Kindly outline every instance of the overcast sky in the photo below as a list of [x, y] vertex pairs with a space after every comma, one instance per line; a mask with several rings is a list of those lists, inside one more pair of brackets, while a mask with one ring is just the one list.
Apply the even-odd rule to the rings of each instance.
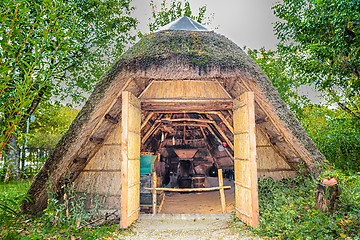
[[[273, 24], [276, 20], [271, 7], [278, 1], [274, 0], [188, 0], [192, 8], [193, 12], [197, 13], [199, 7], [206, 5], [207, 7], [207, 15], [214, 14], [214, 17], [211, 25], [206, 27], [229, 38], [241, 47], [246, 46], [253, 49], [264, 47], [267, 49], [274, 49], [274, 51], [277, 40], [273, 32]], [[133, 4], [136, 8], [134, 15], [140, 22], [139, 27], [142, 32], [148, 32], [148, 28], [147, 26], [148, 20], [151, 15], [151, 10], [149, 6], [149, 0], [133, 0]], [[159, 7], [162, 0], [153, 0]]]

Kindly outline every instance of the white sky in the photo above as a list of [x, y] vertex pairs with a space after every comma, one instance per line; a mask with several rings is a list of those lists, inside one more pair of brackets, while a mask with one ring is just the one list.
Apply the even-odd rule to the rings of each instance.
[[[273, 24], [276, 20], [273, 14], [271, 7], [275, 4], [276, 0], [188, 0], [192, 8], [192, 11], [197, 14], [199, 7], [206, 5], [207, 7], [207, 17], [214, 12], [214, 18], [211, 25], [206, 27], [229, 38], [241, 47], [246, 46], [253, 49], [256, 48], [258, 49], [262, 47], [275, 50], [275, 47], [277, 40], [273, 32]], [[148, 29], [147, 25], [151, 12], [149, 0], [133, 0], [133, 4], [136, 8], [134, 15], [140, 22], [139, 29], [143, 32], [147, 33]], [[162, 0], [153, 0], [160, 6]], [[171, 0], [167, 0], [169, 3]]]

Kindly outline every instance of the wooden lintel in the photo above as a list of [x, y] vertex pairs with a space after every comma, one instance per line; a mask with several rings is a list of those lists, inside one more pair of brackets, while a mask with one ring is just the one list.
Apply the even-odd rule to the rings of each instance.
[[263, 122], [268, 122], [269, 121], [269, 117], [267, 116], [263, 117], [262, 117], [255, 120], [255, 123], [258, 124], [265, 123]]
[[141, 106], [142, 110], [151, 111], [198, 111], [202, 111], [206, 110], [209, 111], [214, 110], [212, 111], [227, 110], [232, 109], [233, 104], [233, 100], [225, 100], [217, 101], [209, 100], [203, 101], [199, 100], [195, 101], [179, 101], [173, 100], [175, 101], [142, 101]]
[[278, 136], [272, 137], [271, 136], [270, 141], [272, 144], [277, 144], [275, 143], [280, 142], [284, 141], [284, 137], [283, 137], [279, 135]]
[[92, 137], [91, 136], [90, 141], [96, 143], [96, 144], [100, 144], [103, 143], [104, 139], [105, 138]]
[[85, 163], [87, 160], [87, 158], [75, 158], [73, 161], [73, 163]]
[[114, 124], [116, 124], [120, 121], [119, 120], [113, 117], [109, 114], [107, 114], [105, 115], [105, 119], [106, 119], [110, 122]]
[[288, 158], [286, 159], [288, 163], [296, 163], [296, 164], [301, 162], [301, 158], [297, 157], [293, 157], [295, 158]]

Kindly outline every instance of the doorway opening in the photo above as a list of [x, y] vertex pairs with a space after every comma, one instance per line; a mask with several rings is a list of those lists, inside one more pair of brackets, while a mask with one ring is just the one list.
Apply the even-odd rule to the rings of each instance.
[[[157, 187], [176, 188], [201, 188], [218, 187], [218, 169], [222, 169], [223, 173], [224, 185], [232, 188], [225, 191], [226, 212], [234, 212], [234, 166], [233, 157], [234, 151], [233, 140], [234, 142], [232, 115], [232, 110], [214, 111], [187, 111], [143, 111], [144, 119], [141, 128], [141, 167], [140, 174], [141, 185], [140, 196], [141, 212], [152, 213], [152, 195], [150, 191], [144, 189], [144, 187], [151, 187], [151, 171], [155, 171], [157, 176]], [[158, 202], [158, 213], [172, 214], [181, 213], [222, 213], [219, 191], [210, 192], [195, 192], [189, 193], [169, 192], [159, 193]]]

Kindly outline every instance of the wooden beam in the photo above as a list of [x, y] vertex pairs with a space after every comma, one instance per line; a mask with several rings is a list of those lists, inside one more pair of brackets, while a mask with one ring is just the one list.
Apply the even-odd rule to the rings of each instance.
[[[234, 148], [233, 144], [228, 138], [226, 135], [219, 126], [215, 123], [213, 125], [224, 139], [232, 150], [234, 150]], [[206, 114], [207, 118], [211, 120], [213, 120], [213, 118], [208, 114]]]
[[[216, 139], [217, 139], [219, 144], [222, 144], [221, 140], [220, 140], [213, 130], [212, 130], [210, 126], [207, 126], [207, 128], [210, 132], [213, 136], [214, 135]], [[225, 148], [225, 150], [229, 156], [232, 160], [233, 164], [234, 163], [234, 159], [232, 154], [231, 154], [227, 148]]]
[[[215, 122], [207, 119], [202, 119], [186, 118], [179, 118], [177, 119], [166, 119], [165, 121], [168, 122], [183, 122], [188, 121], [192, 122], [209, 123], [213, 123]], [[156, 122], [162, 122], [164, 123], [164, 119], [158, 119], [160, 120], [156, 120]]]
[[221, 112], [218, 112], [217, 115], [224, 123], [231, 132], [234, 133], [233, 127], [224, 116]]
[[170, 127], [174, 126], [175, 127], [182, 126], [186, 127], [184, 126], [199, 127], [205, 127], [209, 126], [207, 124], [203, 124], [189, 123], [175, 123], [167, 125]]
[[119, 120], [113, 117], [109, 114], [106, 114], [105, 117], [105, 119], [114, 124], [116, 124], [120, 121]]
[[73, 160], [73, 163], [85, 163], [87, 160], [87, 158], [78, 158], [80, 157], [76, 158]]
[[148, 122], [154, 114], [154, 112], [150, 112], [145, 119], [141, 126], [141, 130], [145, 127]]
[[141, 144], [144, 144], [152, 134], [161, 124], [161, 123], [156, 124], [155, 122], [154, 126], [153, 124], [151, 128], [150, 128], [142, 139], [141, 142]]
[[211, 111], [212, 110], [225, 110], [232, 109], [233, 101], [231, 100], [221, 100], [217, 101], [213, 100], [179, 100], [173, 99], [175, 100], [169, 99], [171, 100], [156, 100], [158, 101], [150, 100], [146, 100], [141, 102], [142, 110], [151, 111], [161, 111], [165, 112], [182, 110], [189, 111], [204, 111], [204, 109]]
[[159, 191], [177, 192], [198, 192], [213, 191], [221, 189], [231, 189], [231, 186], [224, 186], [222, 187], [218, 187], [200, 188], [162, 188], [164, 187], [155, 188], [151, 187], [151, 188], [146, 187], [143, 189], [148, 190], [154, 191], [152, 190]]
[[279, 142], [283, 142], [284, 141], [284, 137], [283, 137], [279, 135], [278, 136], [272, 137], [270, 138], [270, 142], [273, 144], [275, 144]]
[[301, 158], [297, 157], [293, 157], [295, 158], [288, 158], [285, 160], [289, 163], [296, 163], [296, 164], [301, 162]]
[[262, 117], [255, 120], [255, 123], [258, 124], [265, 123], [263, 122], [268, 122], [269, 121], [269, 117], [267, 116], [263, 117]]
[[104, 138], [92, 137], [90, 139], [91, 142], [97, 143], [95, 144], [100, 144], [104, 142]]

